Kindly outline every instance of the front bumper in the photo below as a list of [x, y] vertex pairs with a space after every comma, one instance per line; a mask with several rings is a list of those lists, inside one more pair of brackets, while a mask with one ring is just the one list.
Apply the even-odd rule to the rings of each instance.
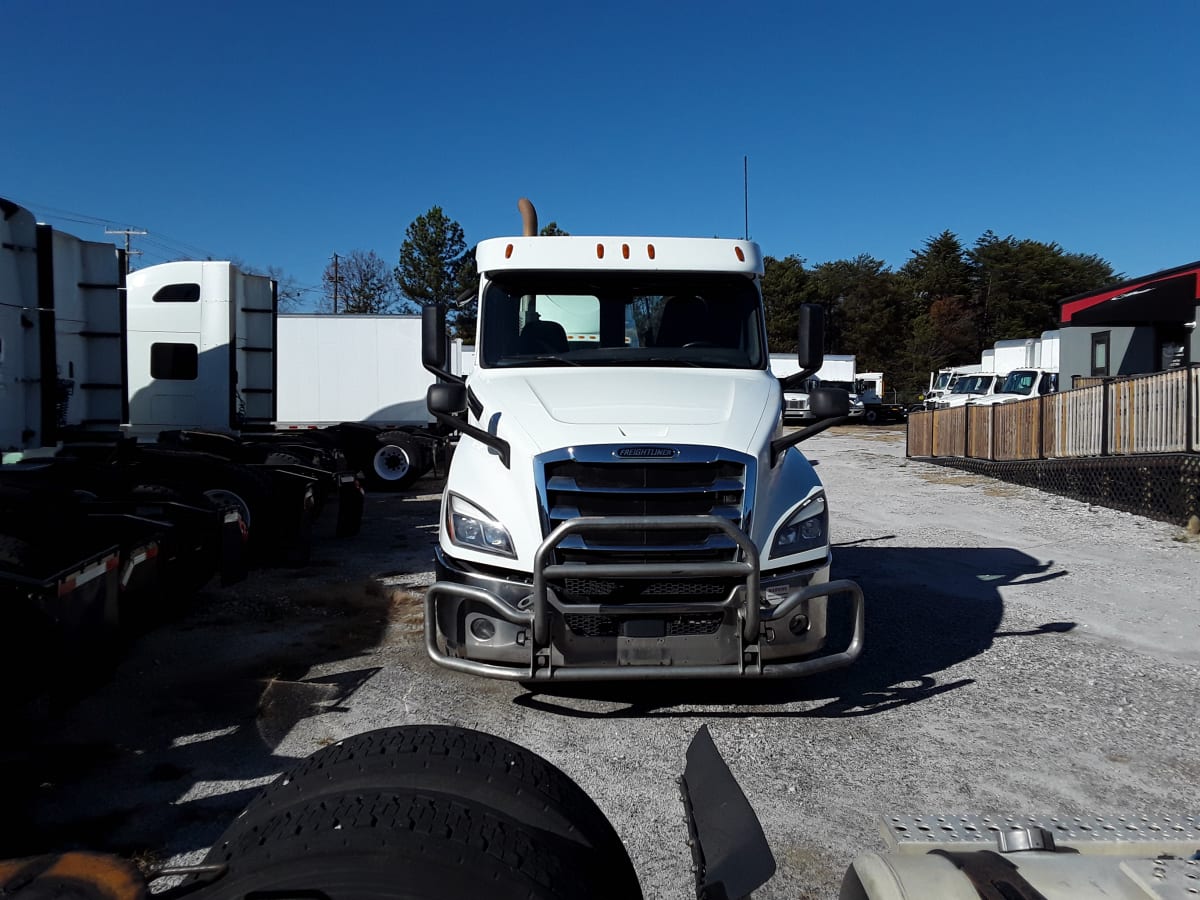
[[[427, 589], [425, 600], [425, 642], [430, 657], [441, 666], [477, 675], [523, 681], [584, 681], [599, 680], [797, 677], [849, 665], [861, 654], [864, 628], [864, 599], [858, 584], [845, 580], [822, 582], [827, 568], [787, 579], [798, 586], [776, 605], [764, 605], [757, 550], [747, 537], [727, 520], [712, 516], [577, 518], [561, 524], [536, 551], [532, 582], [453, 570], [442, 560], [437, 581]], [[648, 529], [720, 529], [739, 545], [742, 559], [737, 561], [622, 563], [552, 563], [554, 549], [569, 534], [635, 528]], [[725, 599], [662, 603], [588, 604], [563, 602], [551, 583], [565, 578], [669, 579], [735, 577], [739, 583]], [[825, 613], [829, 597], [848, 595], [854, 624], [849, 646], [837, 653], [824, 653]], [[580, 621], [618, 622], [610, 634], [582, 634], [569, 624], [570, 618]]]

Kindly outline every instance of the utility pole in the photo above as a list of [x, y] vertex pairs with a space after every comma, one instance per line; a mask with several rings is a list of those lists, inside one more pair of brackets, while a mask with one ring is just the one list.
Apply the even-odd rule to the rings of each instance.
[[340, 280], [339, 275], [339, 255], [335, 252], [332, 257], [333, 271], [333, 313], [337, 315], [338, 309], [338, 296]]
[[145, 235], [149, 233], [146, 230], [129, 228], [125, 229], [110, 229], [106, 227], [104, 231], [105, 235], [111, 235], [124, 234], [124, 247], [126, 255], [126, 275], [132, 271], [131, 262], [131, 256], [141, 256], [143, 251], [131, 249], [131, 236], [136, 235]]

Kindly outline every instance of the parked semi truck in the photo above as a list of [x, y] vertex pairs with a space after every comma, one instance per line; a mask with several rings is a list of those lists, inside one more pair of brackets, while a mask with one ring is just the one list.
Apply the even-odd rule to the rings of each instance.
[[[445, 371], [445, 320], [435, 307], [425, 309], [424, 361], [443, 381], [429, 388], [429, 411], [461, 434], [447, 475], [436, 552], [436, 581], [426, 592], [425, 638], [429, 655], [441, 665], [482, 675], [530, 681], [801, 675], [849, 664], [860, 654], [863, 634], [863, 592], [851, 581], [830, 581], [829, 501], [814, 468], [795, 445], [845, 418], [849, 407], [847, 392], [818, 387], [808, 397], [819, 422], [785, 436], [782, 427], [781, 383], [769, 370], [761, 290], [762, 258], [757, 244], [737, 240], [625, 237], [538, 237], [533, 208], [524, 200], [525, 236], [484, 240], [476, 250], [480, 279], [475, 368], [463, 381]], [[805, 306], [799, 331], [798, 381], [816, 372], [822, 363], [820, 310]], [[846, 648], [827, 649], [832, 597], [843, 597], [852, 626]], [[576, 342], [554, 313], [569, 308], [578, 333], [598, 336]]]
[[858, 403], [863, 407], [862, 422], [869, 425], [886, 424], [903, 421], [907, 415], [907, 408], [899, 399], [898, 392], [887, 390], [883, 372], [859, 372], [855, 379], [855, 393]]
[[171, 433], [171, 439], [215, 452], [247, 446], [272, 455], [273, 462], [328, 469], [323, 457], [338, 456], [351, 472], [362, 471], [374, 489], [402, 489], [430, 469], [441, 435], [431, 428], [428, 414], [417, 409], [431, 378], [419, 364], [419, 319], [414, 317], [354, 316], [279, 316], [275, 283], [267, 277], [243, 272], [231, 262], [181, 261], [144, 268], [128, 276], [128, 316], [131, 431], [145, 438]]
[[38, 656], [53, 670], [67, 668], [81, 646], [102, 644], [131, 609], [173, 602], [217, 576], [227, 583], [245, 575], [247, 523], [226, 494], [249, 476], [246, 469], [196, 454], [132, 446], [118, 431], [126, 413], [123, 316], [120, 293], [125, 258], [113, 245], [84, 241], [39, 224], [27, 210], [0, 199], [0, 452], [0, 610], [6, 635], [47, 634], [62, 642], [49, 641]]

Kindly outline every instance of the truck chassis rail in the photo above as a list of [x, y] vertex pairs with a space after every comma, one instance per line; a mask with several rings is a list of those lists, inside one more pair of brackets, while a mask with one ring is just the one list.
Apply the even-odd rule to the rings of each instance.
[[[838, 580], [798, 589], [773, 608], [761, 607], [758, 550], [745, 534], [725, 518], [706, 516], [582, 517], [564, 522], [545, 538], [535, 553], [533, 586], [528, 609], [517, 609], [487, 590], [469, 585], [437, 581], [427, 589], [425, 597], [425, 644], [430, 658], [444, 667], [476, 675], [522, 681], [642, 680], [647, 679], [775, 678], [804, 676], [849, 665], [861, 655], [865, 623], [864, 598], [860, 586], [850, 580]], [[558, 613], [615, 613], [639, 615], [722, 612], [735, 609], [740, 622], [738, 662], [727, 664], [556, 666], [552, 663], [550, 618], [552, 609]], [[741, 552], [742, 560], [645, 563], [551, 563], [552, 553], [566, 537], [578, 533], [635, 529], [662, 530], [684, 528], [707, 531], [719, 530], [735, 542]], [[718, 602], [613, 605], [560, 603], [547, 582], [567, 577], [672, 578], [682, 577], [737, 576], [746, 579], [726, 600]], [[478, 602], [499, 618], [526, 629], [530, 656], [527, 668], [450, 656], [438, 646], [436, 609], [440, 597], [453, 597]], [[790, 661], [764, 663], [757, 647], [766, 624], [786, 619], [803, 604], [815, 598], [849, 594], [854, 625], [850, 643], [843, 651]]]

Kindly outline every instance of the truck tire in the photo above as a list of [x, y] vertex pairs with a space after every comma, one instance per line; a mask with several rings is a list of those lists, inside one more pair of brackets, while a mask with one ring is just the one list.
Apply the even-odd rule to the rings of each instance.
[[422, 476], [428, 468], [427, 457], [418, 441], [408, 434], [400, 431], [387, 431], [377, 435], [375, 448], [367, 469], [372, 486], [386, 490], [404, 490]]
[[880, 419], [880, 413], [878, 409], [868, 407], [864, 412], [863, 418], [865, 423], [869, 425], [874, 425], [878, 423]]
[[271, 486], [270, 477], [252, 468], [234, 464], [228, 464], [223, 466], [215, 466], [197, 477], [201, 493], [211, 501], [219, 505], [229, 503], [238, 509], [253, 540], [255, 519], [261, 518], [260, 527], [270, 518], [267, 514], [270, 503]]
[[524, 824], [602, 855], [611, 883], [621, 887], [617, 896], [640, 896], [636, 873], [620, 838], [596, 803], [566, 774], [534, 752], [499, 737], [474, 730], [449, 726], [418, 725], [389, 727], [349, 737], [312, 754], [263, 790], [224, 834], [222, 842], [233, 842], [275, 816], [333, 794], [355, 791], [430, 791], [456, 796], [493, 809]]
[[607, 880], [603, 860], [588, 851], [471, 801], [435, 792], [366, 791], [331, 794], [283, 811], [209, 853], [205, 862], [226, 864], [225, 875], [201, 889], [205, 900], [241, 900], [250, 896], [318, 897], [336, 900], [459, 900], [537, 898], [614, 898], [630, 896], [616, 891]]
[[268, 465], [287, 466], [287, 465], [306, 466], [312, 465], [307, 463], [298, 456], [290, 452], [275, 451], [271, 451], [264, 457], [264, 463]]

